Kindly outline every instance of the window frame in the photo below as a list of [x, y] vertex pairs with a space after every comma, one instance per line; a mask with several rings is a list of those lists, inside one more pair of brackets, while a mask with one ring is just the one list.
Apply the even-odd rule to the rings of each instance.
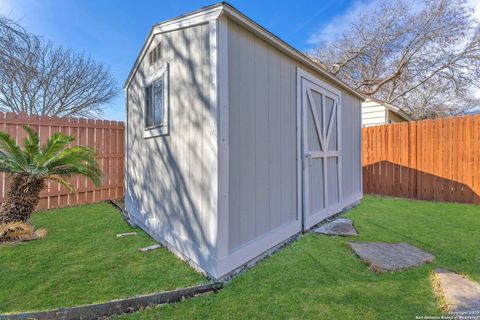
[[[169, 134], [169, 68], [169, 64], [166, 62], [156, 70], [148, 77], [144, 79], [143, 86], [143, 92], [144, 96], [143, 100], [144, 120], [144, 138], [148, 138], [153, 137], [167, 135]], [[162, 82], [163, 88], [162, 87], [163, 103], [163, 118], [161, 123], [151, 126], [147, 126], [147, 116], [148, 112], [147, 107], [147, 87], [152, 86], [152, 95], [154, 95], [154, 82], [162, 78]], [[154, 109], [154, 102], [152, 102], [152, 112]]]

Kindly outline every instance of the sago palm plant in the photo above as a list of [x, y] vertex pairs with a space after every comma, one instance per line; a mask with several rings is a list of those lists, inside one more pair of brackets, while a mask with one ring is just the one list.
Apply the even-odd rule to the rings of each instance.
[[0, 204], [0, 224], [18, 221], [24, 222], [28, 220], [39, 201], [39, 194], [45, 186], [45, 180], [54, 180], [73, 192], [73, 188], [66, 179], [74, 175], [80, 174], [92, 180], [97, 187], [101, 181], [101, 172], [96, 163], [94, 149], [82, 146], [69, 146], [76, 138], [60, 133], [54, 133], [44, 145], [40, 145], [39, 135], [28, 126], [24, 125], [24, 129], [28, 135], [23, 142], [22, 149], [8, 133], [0, 132], [0, 170], [11, 175], [10, 189], [4, 202]]

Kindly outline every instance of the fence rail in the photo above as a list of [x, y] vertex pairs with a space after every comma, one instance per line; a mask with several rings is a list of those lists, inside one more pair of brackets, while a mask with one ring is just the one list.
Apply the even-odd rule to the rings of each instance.
[[[41, 143], [45, 142], [50, 136], [57, 132], [62, 132], [73, 136], [77, 139], [73, 144], [93, 147], [97, 153], [97, 162], [103, 173], [102, 185], [98, 188], [94, 187], [93, 183], [84, 177], [77, 176], [69, 179], [70, 183], [75, 187], [75, 193], [71, 194], [66, 188], [55, 182], [48, 182], [47, 187], [41, 193], [37, 210], [56, 208], [97, 202], [110, 199], [118, 199], [123, 197], [124, 191], [124, 123], [115, 121], [77, 118], [64, 118], [40, 116], [29, 116], [25, 114], [5, 113], [0, 113], [0, 131], [7, 132], [21, 144], [26, 135], [21, 125], [27, 124], [39, 133]], [[8, 191], [9, 179], [7, 174], [1, 172], [0, 193], [0, 202], [2, 202]]]
[[364, 193], [428, 200], [468, 203], [480, 203], [480, 115], [456, 117], [369, 127], [362, 129], [363, 167], [363, 185]]

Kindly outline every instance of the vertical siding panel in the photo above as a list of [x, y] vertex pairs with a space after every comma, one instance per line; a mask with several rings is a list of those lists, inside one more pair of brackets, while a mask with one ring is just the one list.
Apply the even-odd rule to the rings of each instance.
[[230, 32], [228, 36], [229, 60], [229, 97], [230, 101], [229, 108], [229, 144], [230, 142], [229, 155], [230, 162], [229, 169], [230, 174], [229, 179], [229, 248], [233, 248], [241, 243], [240, 227], [241, 203], [241, 177], [240, 173], [241, 161], [241, 153], [240, 149], [241, 143], [241, 134], [240, 119], [242, 111], [238, 104], [233, 103], [241, 101], [240, 90], [233, 90], [233, 88], [238, 87], [242, 69], [241, 64], [241, 57], [242, 51], [238, 37], [238, 27], [234, 24], [230, 22], [229, 27]]
[[287, 159], [276, 156], [282, 153], [282, 145], [279, 138], [282, 134], [281, 128], [282, 126], [282, 116], [285, 112], [284, 106], [281, 102], [281, 96], [276, 93], [281, 92], [282, 68], [280, 61], [276, 55], [274, 59], [268, 59], [267, 63], [268, 89], [268, 101], [269, 105], [268, 114], [269, 118], [268, 133], [269, 138], [268, 151], [268, 179], [269, 191], [268, 195], [270, 215], [272, 213], [270, 228], [273, 228], [282, 224], [287, 221], [287, 209], [282, 204], [282, 168], [283, 164]]
[[256, 201], [256, 216], [255, 218], [256, 234], [262, 234], [266, 232], [270, 229], [270, 216], [268, 183], [269, 179], [268, 147], [270, 143], [269, 134], [268, 89], [267, 66], [268, 60], [266, 52], [265, 43], [257, 38], [255, 41], [254, 57], [255, 61], [255, 69], [253, 75], [254, 87], [255, 115], [253, 120], [255, 124], [255, 165], [256, 169], [255, 180], [255, 185], [257, 189], [255, 193]]
[[257, 190], [255, 184], [255, 178], [257, 169], [255, 165], [255, 141], [256, 137], [255, 124], [255, 91], [248, 86], [250, 82], [254, 81], [253, 77], [256, 68], [255, 61], [251, 59], [254, 55], [255, 38], [250, 34], [242, 30], [244, 37], [241, 38], [244, 49], [242, 65], [245, 71], [242, 75], [240, 87], [245, 99], [242, 105], [247, 116], [241, 118], [241, 128], [244, 138], [241, 143], [242, 152], [245, 152], [245, 157], [242, 162], [243, 165], [241, 169], [242, 175], [241, 185], [243, 196], [241, 201], [243, 208], [242, 213], [245, 217], [242, 221], [242, 239], [250, 239], [254, 238], [256, 231], [255, 219], [256, 213], [256, 195]]
[[[189, 204], [185, 204], [183, 194], [188, 192], [189, 163], [188, 154], [189, 124], [191, 110], [190, 105], [191, 100], [189, 86], [191, 76], [188, 72], [189, 65], [188, 67], [189, 50], [188, 43], [190, 40], [188, 37], [188, 28], [186, 29], [179, 30], [176, 45], [178, 45], [179, 65], [178, 76], [180, 80], [179, 89], [183, 91], [180, 99], [179, 108], [181, 109], [178, 120], [178, 125], [177, 138], [179, 141], [179, 149], [177, 169], [179, 172], [180, 178], [175, 181], [176, 192], [178, 193], [179, 198], [179, 202], [183, 208], [178, 208], [181, 215], [180, 221], [185, 221], [189, 219]], [[184, 235], [185, 231], [181, 229], [182, 235]], [[173, 228], [172, 222], [169, 226]], [[183, 228], [186, 226], [180, 226]]]
[[[129, 157], [126, 205], [129, 212], [140, 220], [148, 224], [148, 231], [171, 241], [190, 258], [199, 257], [210, 259], [214, 257], [210, 219], [215, 219], [217, 215], [215, 204], [211, 193], [216, 184], [217, 130], [216, 115], [217, 109], [213, 110], [210, 94], [213, 88], [211, 73], [209, 24], [202, 24], [156, 35], [152, 41], [152, 47], [161, 41], [163, 50], [160, 60], [152, 65], [146, 60], [142, 61], [128, 92], [128, 148]], [[144, 132], [143, 79], [165, 63], [169, 63], [169, 75], [170, 111], [169, 134], [145, 139]]]
[[[193, 202], [193, 215], [200, 225], [208, 226], [208, 216], [201, 211], [202, 203], [201, 183], [202, 177], [202, 170], [197, 169], [198, 164], [202, 164], [201, 141], [204, 139], [199, 139], [201, 135], [202, 118], [201, 120], [203, 105], [198, 101], [202, 101], [202, 79], [201, 75], [202, 65], [202, 49], [200, 44], [203, 25], [196, 28], [190, 28], [190, 39], [192, 39], [189, 49], [190, 64], [193, 70], [199, 70], [191, 78], [191, 117], [189, 135], [189, 165], [189, 170], [190, 174], [189, 179], [189, 191], [192, 196]], [[198, 240], [202, 246], [207, 246], [205, 240], [207, 237], [205, 234], [207, 230], [203, 231]]]
[[287, 169], [290, 174], [289, 182], [283, 186], [287, 193], [286, 199], [289, 199], [290, 209], [288, 213], [288, 222], [297, 221], [297, 164], [296, 160], [297, 144], [297, 133], [296, 128], [297, 124], [296, 115], [296, 71], [296, 67], [291, 63], [286, 65], [289, 71], [289, 75], [288, 79], [290, 80], [287, 87], [292, 89], [287, 91], [289, 92], [287, 102], [284, 106], [288, 112], [284, 119], [288, 119], [288, 126], [290, 129], [290, 133], [288, 142], [288, 146], [290, 146], [290, 150], [286, 149], [284, 150], [286, 159], [289, 159]]
[[[347, 200], [358, 194], [362, 187], [360, 184], [360, 178], [358, 170], [358, 161], [363, 161], [357, 157], [360, 157], [360, 148], [362, 147], [356, 144], [360, 141], [357, 130], [359, 130], [358, 122], [360, 113], [358, 101], [345, 93], [342, 94], [341, 125], [341, 164], [342, 194], [343, 200]], [[365, 158], [366, 154], [363, 155]]]
[[[208, 117], [210, 105], [201, 106], [200, 115], [200, 129], [199, 127], [201, 138], [200, 150], [201, 155], [200, 157], [202, 165], [200, 186], [201, 194], [201, 202], [200, 211], [204, 216], [204, 221], [209, 221], [214, 218], [210, 216], [210, 203], [211, 193], [209, 188], [205, 188], [210, 178], [210, 174], [207, 170], [207, 162], [209, 153], [207, 149], [208, 144], [206, 140], [209, 135], [204, 124], [210, 121]], [[209, 58], [210, 54], [209, 47], [209, 25], [203, 25], [199, 41], [200, 41], [200, 46], [201, 58], [200, 62], [201, 78], [200, 76], [202, 90], [200, 94], [202, 100], [207, 101], [207, 97], [206, 93], [209, 92], [209, 86], [210, 82], [208, 76], [210, 69]], [[224, 211], [223, 214], [227, 214]]]
[[[190, 74], [190, 70], [196, 70], [194, 66], [194, 54], [197, 55], [193, 48], [195, 33], [194, 35], [195, 30], [192, 28], [186, 28], [183, 33], [186, 38], [186, 63], [183, 76], [185, 80], [188, 90], [186, 90], [187, 100], [186, 98], [187, 104], [185, 110], [186, 117], [184, 118], [185, 138], [184, 150], [186, 171], [185, 192], [190, 195], [190, 208], [187, 209], [186, 216], [187, 221], [198, 221], [195, 208], [196, 204], [196, 195], [192, 194], [194, 188], [193, 185], [194, 173], [193, 173], [194, 150], [192, 150], [195, 142], [193, 137], [194, 133], [195, 111], [195, 107], [196, 101], [194, 95], [194, 87], [195, 85], [194, 80], [195, 74]], [[199, 241], [196, 238], [195, 241]]]
[[[185, 115], [186, 110], [185, 93], [185, 85], [183, 76], [185, 51], [185, 42], [180, 35], [182, 31], [177, 32], [165, 35], [166, 41], [169, 45], [164, 47], [165, 53], [170, 63], [170, 100], [170, 115], [171, 119], [170, 128], [170, 133], [172, 137], [170, 147], [168, 148], [174, 157], [173, 170], [183, 173], [182, 168], [184, 137], [185, 133], [182, 120]], [[174, 203], [181, 203], [180, 194], [178, 191], [180, 187], [177, 180], [173, 178], [169, 185], [174, 194], [171, 197], [171, 203], [168, 208], [173, 211], [183, 213], [182, 209], [177, 207]]]
[[208, 75], [210, 70], [209, 66], [210, 66], [208, 59], [210, 55], [209, 46], [209, 26], [207, 24], [201, 26], [200, 32], [197, 38], [199, 54], [198, 68], [201, 72], [197, 77], [199, 82], [200, 92], [198, 93], [200, 101], [205, 101], [205, 105], [200, 103], [198, 113], [198, 135], [202, 137], [199, 142], [199, 160], [202, 165], [199, 175], [199, 179], [197, 187], [199, 191], [199, 214], [201, 215], [205, 225], [210, 225], [210, 219], [214, 219], [210, 215], [210, 202], [209, 200], [211, 195], [209, 189], [204, 187], [208, 184], [208, 179], [210, 179], [210, 174], [206, 171], [207, 169], [208, 150], [206, 150], [207, 144], [205, 140], [209, 135], [205, 124], [209, 121], [208, 116], [210, 107], [207, 103], [207, 92], [209, 92], [209, 86]]
[[230, 251], [251, 240], [268, 233], [276, 228], [293, 222], [297, 220], [296, 131], [296, 64], [260, 39], [230, 21], [229, 26], [229, 108], [230, 152], [229, 229]]

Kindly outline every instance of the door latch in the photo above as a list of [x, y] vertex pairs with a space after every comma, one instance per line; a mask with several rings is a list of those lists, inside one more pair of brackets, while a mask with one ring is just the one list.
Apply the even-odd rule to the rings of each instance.
[[312, 164], [312, 155], [309, 153], [307, 153], [305, 157], [306, 157], [308, 161], [308, 165], [311, 166]]

